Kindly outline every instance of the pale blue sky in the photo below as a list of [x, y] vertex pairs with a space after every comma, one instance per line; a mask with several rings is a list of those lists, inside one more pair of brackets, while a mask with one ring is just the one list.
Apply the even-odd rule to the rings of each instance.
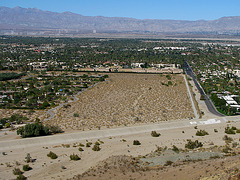
[[201, 20], [199, 19], [211, 20], [219, 18], [225, 16], [240, 16], [240, 0], [0, 0], [0, 6], [13, 7], [19, 6], [26, 8], [37, 8], [42, 10], [46, 10], [56, 12], [62, 12], [69, 11], [75, 13], [81, 14], [87, 16], [96, 16], [119, 17], [130, 17], [140, 19], [164, 19], [187, 20]]

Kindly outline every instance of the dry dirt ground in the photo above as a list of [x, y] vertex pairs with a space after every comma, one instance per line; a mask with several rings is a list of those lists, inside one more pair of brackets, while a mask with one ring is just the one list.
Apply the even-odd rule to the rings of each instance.
[[[225, 123], [212, 125], [202, 125], [195, 129], [194, 126], [183, 128], [172, 129], [159, 131], [162, 135], [159, 137], [152, 137], [150, 132], [137, 134], [103, 138], [97, 139], [80, 140], [73, 143], [61, 144], [54, 143], [47, 146], [36, 145], [26, 148], [13, 148], [0, 153], [0, 179], [13, 179], [18, 176], [13, 175], [13, 168], [19, 168], [22, 170], [23, 165], [26, 164], [25, 159], [28, 152], [35, 161], [27, 164], [33, 169], [22, 174], [30, 179], [38, 180], [47, 179], [65, 179], [72, 178], [76, 175], [83, 174], [83, 179], [94, 179], [97, 177], [100, 179], [122, 179], [123, 177], [126, 179], [153, 179], [153, 176], [162, 179], [177, 179], [187, 179], [199, 179], [200, 175], [204, 177], [212, 175], [216, 176], [220, 173], [225, 173], [227, 178], [226, 172], [233, 165], [239, 166], [239, 157], [235, 156], [234, 158], [220, 159], [214, 159], [198, 162], [188, 164], [184, 164], [174, 167], [173, 165], [165, 167], [161, 169], [162, 166], [158, 166], [156, 171], [146, 169], [143, 171], [133, 167], [126, 169], [125, 165], [119, 169], [115, 170], [114, 166], [121, 166], [121, 158], [114, 163], [111, 162], [111, 158], [106, 161], [110, 162], [106, 165], [106, 169], [98, 168], [99, 162], [103, 161], [112, 156], [114, 157], [131, 156], [139, 159], [156, 150], [158, 146], [172, 148], [173, 144], [180, 148], [185, 149], [185, 144], [187, 143], [187, 139], [198, 140], [203, 143], [203, 148], [213, 148], [227, 145], [223, 139], [224, 134], [224, 128], [228, 125], [240, 128], [240, 122], [233, 122], [229, 123]], [[207, 131], [209, 135], [201, 137], [199, 136], [195, 136], [196, 130], [203, 129]], [[77, 161], [70, 160], [70, 155], [74, 153], [77, 154], [82, 159]], [[240, 134], [228, 135], [233, 138], [233, 142], [239, 143]], [[58, 159], [51, 159], [46, 155], [51, 151], [58, 155]], [[93, 151], [92, 148], [95, 142], [99, 142], [101, 150], [99, 151]], [[139, 140], [141, 144], [140, 146], [133, 145], [133, 140]], [[86, 142], [92, 142], [91, 147], [86, 147]], [[221, 166], [222, 161], [224, 161], [224, 170]], [[78, 151], [80, 146], [84, 151]], [[214, 128], [218, 130], [218, 132], [214, 132]], [[232, 148], [232, 142], [228, 146]], [[216, 171], [217, 168], [223, 171]], [[149, 163], [153, 160], [148, 159]], [[82, 148], [80, 143], [84, 145]], [[165, 161], [169, 160], [165, 157]], [[131, 160], [129, 164], [131, 165]]]
[[[62, 107], [57, 110], [55, 117], [51, 119], [48, 123], [55, 125], [59, 125], [64, 129], [77, 129], [81, 130], [102, 128], [132, 125], [142, 123], [151, 123], [168, 120], [173, 120], [193, 118], [194, 116], [189, 97], [186, 88], [183, 75], [171, 75], [171, 80], [167, 80], [166, 75], [152, 74], [110, 74], [110, 78], [105, 82], [99, 84], [83, 92], [78, 96], [79, 100], [71, 104], [67, 107]], [[172, 85], [167, 86], [168, 81], [172, 81]], [[73, 117], [74, 113], [78, 114], [78, 117]]]

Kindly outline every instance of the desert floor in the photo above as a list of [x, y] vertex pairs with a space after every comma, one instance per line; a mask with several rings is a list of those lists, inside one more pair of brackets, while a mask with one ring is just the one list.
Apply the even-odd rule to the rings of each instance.
[[[71, 178], [80, 179], [180, 179], [198, 179], [208, 177], [212, 177], [216, 179], [228, 179], [228, 173], [237, 173], [237, 169], [239, 165], [239, 156], [221, 158], [202, 161], [183, 163], [183, 164], [167, 166], [163, 168], [161, 165], [153, 165], [152, 159], [147, 159], [148, 163], [144, 162], [153, 166], [144, 171], [137, 170], [137, 168], [131, 166], [132, 157], [139, 159], [146, 157], [156, 157], [147, 155], [153, 153], [159, 147], [170, 149], [174, 145], [185, 150], [186, 139], [198, 140], [204, 144], [200, 150], [209, 152], [216, 148], [224, 147], [227, 143], [223, 140], [225, 127], [230, 126], [235, 126], [240, 129], [240, 121], [236, 121], [227, 121], [223, 123], [203, 125], [198, 125], [197, 130], [194, 125], [187, 127], [174, 127], [158, 131], [162, 135], [158, 137], [151, 137], [151, 131], [142, 133], [117, 136], [111, 136], [100, 138], [89, 139], [66, 143], [54, 143], [46, 145], [34, 145], [23, 148], [9, 146], [10, 148], [3, 150], [0, 146], [0, 179], [14, 179], [18, 176], [13, 175], [13, 169], [18, 168], [22, 170], [23, 165], [27, 164], [24, 160], [28, 152], [34, 161], [28, 164], [33, 169], [22, 174], [29, 179], [67, 179]], [[177, 82], [176, 91], [171, 91], [168, 86], [155, 86], [153, 82], [149, 86], [148, 79], [143, 79], [144, 85], [135, 82], [137, 87], [135, 90], [128, 91], [127, 85], [123, 90], [125, 94], [118, 94], [122, 91], [116, 91], [119, 82], [114, 84], [115, 91], [111, 92], [121, 100], [126, 103], [124, 107], [128, 107], [129, 111], [122, 111], [132, 117], [130, 124], [136, 124], [134, 117], [138, 117], [147, 124], [150, 117], [161, 116], [159, 117], [164, 118], [162, 110], [158, 115], [155, 108], [159, 107], [158, 101], [164, 98], [154, 95], [158, 88], [167, 95], [163, 102], [167, 103], [161, 106], [167, 111], [166, 117], [176, 117], [171, 114], [171, 110], [169, 106], [168, 97], [173, 96], [170, 102], [176, 102], [186, 112], [185, 116], [177, 116], [176, 120], [193, 116], [191, 106], [184, 104], [182, 100], [174, 100], [174, 97], [184, 98], [184, 100], [188, 100], [187, 96], [181, 86], [183, 79], [181, 76], [176, 76], [170, 81]], [[60, 115], [65, 120], [70, 119], [65, 125], [70, 128], [74, 123], [73, 113], [78, 112], [81, 118], [82, 112], [78, 110], [79, 106], [76, 104], [67, 109]], [[0, 131], [0, 142], [10, 142], [20, 139], [15, 132], [9, 131]], [[78, 98], [83, 102], [94, 102], [99, 96], [96, 91], [90, 91], [99, 86], [97, 86], [84, 92], [90, 100]], [[99, 85], [106, 94], [102, 100], [110, 98], [113, 107], [118, 108], [118, 105], [114, 106], [115, 100], [110, 93], [111, 85], [105, 90], [104, 83], [110, 84], [110, 80]], [[198, 99], [199, 95], [196, 90], [196, 98], [200, 108], [205, 114], [203, 119], [216, 118], [210, 114], [204, 104]], [[231, 148], [233, 143], [239, 143], [240, 134], [228, 135], [233, 138], [233, 142], [229, 144]], [[202, 137], [195, 135], [196, 131], [201, 129], [205, 130], [210, 134]], [[94, 112], [93, 107], [90, 103], [87, 107], [82, 103], [86, 109], [90, 109], [86, 113], [86, 117], [90, 118], [87, 113]], [[46, 155], [51, 151], [58, 155], [58, 159], [51, 159]], [[77, 161], [70, 160], [70, 155], [76, 153], [81, 159]], [[100, 145], [101, 151], [93, 151], [92, 148], [97, 141]], [[129, 105], [123, 97], [129, 93], [134, 96], [133, 100], [129, 98]], [[158, 76], [155, 81], [161, 81], [167, 83], [166, 76]], [[139, 88], [143, 92], [153, 91], [152, 95], [148, 97], [147, 93], [143, 96], [140, 95]], [[161, 158], [163, 164], [172, 159], [166, 155], [165, 159]], [[146, 97], [150, 99], [148, 103], [144, 105], [142, 97]], [[133, 140], [139, 140], [141, 144], [140, 146], [133, 145]], [[182, 95], [176, 97], [176, 92], [180, 88]], [[83, 151], [79, 151], [80, 143], [84, 145]], [[86, 147], [87, 142], [92, 142], [91, 147]], [[105, 116], [99, 111], [103, 117], [99, 119], [103, 122]], [[105, 119], [106, 122], [112, 122], [112, 120]], [[112, 113], [118, 111], [113, 108]], [[65, 132], [66, 136], [72, 132]], [[150, 106], [153, 102], [156, 106]], [[147, 113], [153, 112], [152, 116]], [[115, 114], [116, 118], [121, 115]], [[147, 112], [143, 110], [149, 108]], [[214, 128], [218, 131], [214, 133]], [[135, 78], [128, 81], [134, 81]], [[124, 163], [130, 166], [122, 165]], [[145, 112], [140, 115], [141, 111]], [[220, 150], [218, 153], [223, 154]], [[118, 118], [114, 119], [118, 122]], [[98, 125], [96, 120], [95, 125]], [[104, 163], [105, 166], [100, 166]], [[175, 104], [169, 103], [173, 106]], [[122, 78], [128, 78], [123, 76]], [[77, 122], [80, 122], [77, 118]]]
[[[183, 75], [171, 75], [169, 80], [166, 75], [152, 74], [110, 74], [108, 80], [93, 87], [81, 93], [78, 97], [78, 101], [70, 103], [68, 107], [62, 107], [56, 110], [56, 116], [48, 121], [47, 123], [54, 125], [60, 125], [62, 129], [67, 129], [88, 130], [113, 127], [134, 125], [139, 124], [155, 123], [160, 121], [186, 119], [194, 118], [193, 110], [191, 104], [188, 92], [187, 91]], [[73, 116], [78, 113], [77, 117]]]

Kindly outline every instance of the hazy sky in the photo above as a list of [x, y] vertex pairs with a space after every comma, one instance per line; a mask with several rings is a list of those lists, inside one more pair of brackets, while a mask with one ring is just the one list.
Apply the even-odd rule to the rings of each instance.
[[240, 16], [240, 0], [0, 0], [0, 6], [13, 7], [19, 6], [26, 8], [37, 8], [43, 10], [58, 12], [63, 12], [68, 11], [80, 14], [87, 16], [96, 16], [119, 17], [131, 17], [141, 19], [164, 19], [187, 20], [201, 20], [199, 19], [211, 20], [219, 18], [225, 16]]

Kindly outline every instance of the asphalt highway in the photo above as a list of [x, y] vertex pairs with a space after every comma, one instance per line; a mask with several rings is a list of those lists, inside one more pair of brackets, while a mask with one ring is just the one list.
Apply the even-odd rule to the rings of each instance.
[[203, 89], [198, 82], [195, 75], [192, 70], [188, 63], [185, 60], [184, 65], [184, 66], [186, 74], [190, 76], [193, 80], [197, 88], [200, 93], [200, 94], [205, 96], [205, 103], [209, 111], [213, 114], [220, 117], [226, 116], [217, 111], [215, 107], [212, 102], [208, 96], [209, 95], [206, 95]]

